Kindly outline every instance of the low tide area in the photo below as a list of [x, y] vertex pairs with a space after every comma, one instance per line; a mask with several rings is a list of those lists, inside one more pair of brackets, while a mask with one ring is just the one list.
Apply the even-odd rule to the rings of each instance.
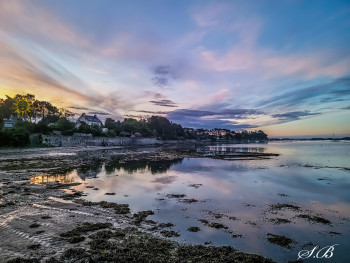
[[[206, 262], [200, 255], [207, 253], [208, 262], [229, 262], [227, 257], [219, 261], [217, 255], [229, 255], [233, 262], [248, 262], [254, 257], [254, 262], [287, 262], [302, 259], [306, 262], [322, 262], [327, 259], [326, 249], [315, 255], [322, 248], [333, 246], [332, 262], [345, 262], [349, 261], [350, 217], [350, 143], [327, 141], [296, 141], [292, 142], [271, 142], [267, 144], [243, 144], [213, 145], [180, 149], [139, 148], [135, 149], [85, 149], [79, 151], [70, 149], [30, 151], [16, 159], [16, 153], [8, 155], [0, 153], [1, 165], [1, 208], [0, 235], [4, 238], [0, 242], [0, 261], [5, 262], [15, 258], [32, 259], [38, 262], [74, 262], [74, 251], [80, 249], [86, 260], [93, 262], [115, 262], [117, 244], [124, 244], [123, 250], [133, 237], [154, 242], [166, 242], [158, 246], [164, 252], [164, 258], [154, 258], [154, 262], [179, 262], [190, 259], [194, 262]], [[147, 253], [163, 254], [150, 246]], [[311, 251], [318, 246], [309, 256], [299, 251]], [[106, 235], [104, 241], [98, 241], [98, 236]], [[105, 244], [103, 249], [98, 247], [97, 242]], [[173, 252], [173, 261], [167, 257]], [[131, 242], [130, 247], [139, 246]]]

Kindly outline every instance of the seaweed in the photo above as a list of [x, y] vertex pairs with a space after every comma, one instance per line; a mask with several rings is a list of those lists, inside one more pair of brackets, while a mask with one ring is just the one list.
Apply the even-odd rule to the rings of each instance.
[[314, 216], [306, 214], [299, 214], [301, 215], [297, 215], [297, 217], [305, 219], [312, 223], [320, 223], [329, 225], [331, 224], [331, 220], [330, 222], [329, 220], [318, 216]]
[[291, 221], [287, 219], [281, 218], [272, 218], [274, 219], [270, 219], [270, 221], [277, 225], [282, 224], [292, 223], [291, 222]]
[[145, 210], [147, 211], [141, 211], [137, 213], [136, 212], [133, 216], [135, 224], [138, 225], [143, 221], [145, 220], [147, 216], [152, 215], [154, 215], [154, 212], [150, 210]]
[[279, 246], [284, 247], [290, 249], [292, 248], [291, 244], [296, 244], [296, 240], [295, 242], [293, 239], [283, 236], [269, 233], [268, 232], [267, 237], [268, 242], [275, 244]]
[[200, 228], [196, 226], [192, 227], [189, 227], [187, 230], [190, 232], [196, 232], [200, 231]]
[[172, 230], [170, 231], [164, 230], [160, 232], [164, 237], [179, 237], [180, 235], [179, 233]]

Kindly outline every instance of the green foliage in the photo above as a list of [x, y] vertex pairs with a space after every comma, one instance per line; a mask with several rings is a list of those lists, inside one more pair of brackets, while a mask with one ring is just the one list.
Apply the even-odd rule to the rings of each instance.
[[34, 132], [44, 134], [46, 135], [52, 133], [53, 129], [47, 126], [49, 125], [43, 120], [40, 121], [35, 125]]
[[85, 123], [82, 123], [78, 129], [78, 132], [82, 133], [91, 134], [94, 136], [106, 136], [106, 134], [102, 132], [102, 130], [99, 126], [95, 125], [93, 125], [91, 126]]
[[113, 130], [108, 130], [106, 134], [108, 138], [109, 137], [116, 137], [116, 132]]
[[61, 131], [65, 131], [72, 130], [75, 126], [75, 124], [74, 123], [69, 121], [66, 117], [60, 117], [57, 122], [56, 125], [57, 123], [57, 128]]
[[181, 135], [185, 135], [185, 133], [182, 128], [181, 125], [174, 124], [170, 122], [167, 118], [158, 116], [152, 116], [152, 117], [148, 119], [148, 124], [151, 130], [153, 130], [158, 138], [165, 139], [176, 139], [178, 134]]
[[8, 96], [7, 95], [5, 100], [1, 99], [0, 102], [0, 119], [7, 119], [11, 117], [11, 115], [14, 115], [15, 113], [13, 109], [11, 109], [13, 105], [14, 101], [11, 97]]
[[35, 124], [28, 121], [23, 121], [25, 122], [19, 122], [15, 125], [15, 129], [20, 130], [27, 131], [28, 133], [32, 133], [35, 129], [36, 125]]
[[0, 130], [0, 147], [23, 147], [28, 145], [30, 141], [29, 136], [29, 132], [27, 131], [22, 127], [17, 127], [14, 129], [6, 129]]
[[107, 130], [114, 131], [116, 135], [119, 135], [121, 131], [121, 125], [120, 121], [116, 121], [110, 118], [107, 118], [105, 121], [105, 127], [109, 129]]

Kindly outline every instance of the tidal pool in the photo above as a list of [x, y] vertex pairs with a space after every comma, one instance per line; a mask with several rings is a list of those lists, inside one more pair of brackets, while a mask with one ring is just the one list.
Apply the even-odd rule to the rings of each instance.
[[[350, 142], [314, 141], [302, 142], [272, 142], [267, 144], [223, 145], [215, 145], [206, 147], [205, 151], [234, 153], [249, 152], [277, 153], [279, 156], [258, 160], [224, 160], [208, 158], [181, 158], [172, 161], [150, 162], [105, 163], [97, 166], [80, 167], [64, 176], [50, 177], [38, 176], [32, 179], [33, 184], [41, 181], [82, 182], [82, 184], [71, 188], [88, 194], [84, 198], [90, 201], [105, 201], [129, 204], [132, 211], [152, 210], [156, 213], [147, 218], [152, 220], [165, 223], [172, 222], [175, 226], [170, 228], [181, 235], [172, 239], [182, 242], [197, 244], [208, 242], [213, 245], [229, 245], [244, 252], [257, 254], [274, 259], [278, 262], [285, 262], [298, 259], [298, 251], [303, 250], [311, 250], [318, 244], [320, 248], [336, 244], [331, 262], [350, 262]], [[274, 243], [274, 234], [289, 238], [284, 245]], [[304, 262], [319, 262], [327, 259], [313, 258], [314, 254]], [[198, 232], [189, 232], [188, 227], [200, 227]], [[107, 196], [106, 193], [116, 193]]]

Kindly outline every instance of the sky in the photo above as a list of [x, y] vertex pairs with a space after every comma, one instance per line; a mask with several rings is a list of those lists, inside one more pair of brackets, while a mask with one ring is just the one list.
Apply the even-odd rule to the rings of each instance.
[[350, 136], [350, 1], [328, 0], [230, 1], [182, 0], [98, 0], [40, 0], [30, 1], [0, 0], [0, 96], [31, 93], [41, 100], [47, 100], [60, 107], [65, 107], [77, 114], [96, 114], [103, 119], [110, 117], [121, 120], [126, 117], [147, 118], [153, 115], [161, 115], [185, 127], [202, 128], [223, 128], [235, 130], [256, 130], [261, 129], [272, 137], [285, 136]]

